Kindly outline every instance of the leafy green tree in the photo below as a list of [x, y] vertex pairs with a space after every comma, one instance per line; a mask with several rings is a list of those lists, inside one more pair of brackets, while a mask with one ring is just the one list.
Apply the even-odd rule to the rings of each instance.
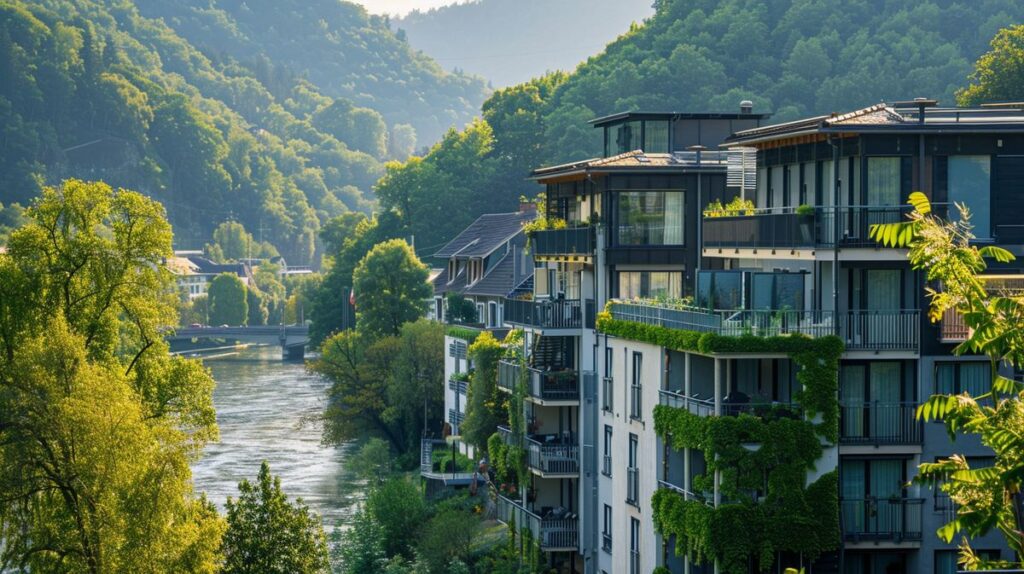
[[976, 62], [974, 71], [971, 77], [972, 84], [957, 93], [957, 102], [963, 106], [970, 106], [988, 102], [1020, 101], [1024, 96], [1024, 25], [1017, 25], [1000, 30], [991, 43], [991, 49]]
[[246, 286], [237, 275], [230, 273], [223, 273], [214, 278], [207, 292], [209, 304], [209, 319], [211, 324], [218, 325], [224, 324], [233, 326], [246, 325], [249, 314], [249, 306]]
[[479, 335], [469, 347], [468, 354], [474, 365], [467, 393], [466, 417], [461, 427], [461, 432], [465, 441], [483, 450], [487, 449], [487, 442], [497, 426], [505, 421], [506, 410], [503, 404], [503, 398], [497, 389], [497, 365], [504, 352], [502, 345], [488, 330]]
[[381, 540], [387, 556], [402, 555], [409, 559], [413, 557], [414, 542], [428, 516], [428, 507], [417, 485], [403, 478], [395, 477], [371, 490], [365, 502], [365, 510], [381, 528]]
[[392, 358], [387, 386], [388, 406], [384, 415], [395, 426], [404, 429], [408, 446], [417, 446], [419, 438], [430, 429], [440, 429], [444, 419], [444, 346], [445, 329], [442, 324], [422, 318], [417, 321], [403, 324], [398, 339], [396, 353]]
[[381, 564], [385, 562], [387, 557], [383, 545], [383, 532], [380, 526], [365, 509], [359, 509], [353, 517], [350, 528], [339, 533], [336, 554], [343, 574], [361, 574], [379, 571]]
[[428, 300], [432, 292], [427, 280], [429, 274], [428, 269], [416, 256], [412, 249], [404, 240], [394, 239], [375, 245], [358, 264], [353, 274], [353, 281], [356, 298], [357, 326], [360, 331], [372, 338], [398, 334], [405, 323], [415, 321], [425, 314]]
[[388, 142], [389, 154], [391, 158], [400, 161], [404, 161], [410, 157], [416, 151], [417, 137], [415, 128], [408, 124], [396, 124], [392, 128]]
[[219, 252], [223, 258], [218, 262], [235, 261], [252, 256], [259, 257], [259, 246], [255, 245], [257, 251], [253, 251], [254, 243], [252, 235], [246, 231], [244, 225], [235, 221], [227, 221], [220, 224], [213, 232], [213, 240], [215, 245], [219, 247]]
[[[968, 570], [1024, 567], [1024, 519], [1019, 512], [1024, 499], [1020, 486], [1024, 467], [1024, 385], [1000, 375], [998, 367], [1002, 364], [1018, 368], [1024, 365], [1024, 332], [1020, 328], [1024, 315], [1024, 301], [1019, 297], [989, 289], [982, 277], [988, 266], [987, 259], [1006, 264], [1015, 258], [1010, 252], [995, 246], [979, 247], [974, 244], [969, 212], [961, 205], [959, 221], [948, 221], [932, 213], [930, 202], [924, 194], [915, 191], [909, 198], [914, 209], [908, 222], [873, 226], [870, 236], [889, 246], [908, 247], [908, 258], [914, 268], [924, 271], [930, 284], [941, 285], [941, 290], [926, 289], [931, 298], [930, 319], [938, 322], [950, 311], [961, 315], [970, 335], [953, 352], [983, 354], [990, 359], [992, 378], [989, 391], [976, 396], [966, 393], [932, 396], [916, 410], [919, 419], [944, 422], [951, 439], [960, 435], [975, 436], [995, 454], [992, 464], [984, 467], [972, 466], [966, 457], [957, 455], [931, 463], [922, 463], [914, 482], [944, 491], [957, 506], [956, 517], [936, 532], [947, 543], [962, 534], [959, 562]], [[970, 540], [993, 531], [999, 531], [1014, 554], [1014, 560], [991, 561], [973, 551]]]
[[346, 466], [360, 478], [373, 484], [382, 482], [391, 475], [393, 464], [389, 442], [372, 436], [359, 450], [346, 460]]
[[459, 564], [468, 573], [464, 563], [470, 556], [471, 546], [480, 529], [480, 520], [465, 510], [450, 508], [439, 512], [426, 523], [417, 545], [417, 555], [428, 566], [430, 573], [443, 574], [449, 573], [449, 565]]
[[271, 302], [271, 298], [258, 289], [254, 287], [252, 288], [246, 288], [246, 305], [247, 307], [246, 324], [256, 326], [268, 324], [269, 312], [269, 306]]
[[41, 197], [26, 213], [27, 223], [10, 235], [7, 253], [0, 256], [0, 455], [0, 568], [46, 572], [215, 572], [224, 524], [211, 504], [192, 493], [189, 463], [206, 441], [217, 438], [210, 374], [199, 363], [170, 355], [161, 332], [176, 320], [173, 280], [160, 263], [171, 254], [171, 230], [161, 205], [138, 194], [95, 183], [68, 180], [59, 188], [45, 188]]
[[475, 323], [479, 320], [476, 305], [470, 300], [458, 293], [451, 292], [446, 295], [446, 317], [449, 323]]
[[280, 479], [271, 475], [268, 463], [263, 461], [255, 485], [244, 479], [239, 485], [240, 496], [236, 501], [229, 497], [226, 504], [228, 526], [224, 535], [223, 550], [225, 562], [223, 571], [228, 574], [316, 574], [331, 572], [326, 538], [319, 516], [311, 512], [300, 498], [291, 504], [281, 488]]

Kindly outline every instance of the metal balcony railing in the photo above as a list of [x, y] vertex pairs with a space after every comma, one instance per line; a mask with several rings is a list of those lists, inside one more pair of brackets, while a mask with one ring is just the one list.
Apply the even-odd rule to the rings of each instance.
[[603, 456], [603, 460], [602, 473], [606, 476], [610, 477], [612, 472], [612, 457], [609, 453]]
[[637, 507], [639, 504], [639, 468], [633, 467], [627, 467], [627, 493], [626, 502]]
[[909, 206], [842, 206], [837, 209], [832, 207], [815, 207], [813, 213], [798, 214], [795, 208], [753, 209], [753, 213], [720, 217], [704, 217], [703, 222], [702, 239], [704, 248], [729, 249], [749, 248], [758, 249], [783, 249], [827, 247], [838, 245], [844, 247], [882, 247], [868, 236], [871, 225], [904, 221], [910, 210]]
[[544, 474], [577, 474], [579, 470], [579, 448], [577, 444], [569, 444], [553, 442], [543, 442], [532, 437], [527, 437], [525, 442], [527, 450], [527, 461], [528, 467]]
[[920, 541], [922, 537], [922, 511], [924, 498], [881, 498], [867, 497], [858, 499], [842, 499], [840, 503], [844, 538], [849, 541], [891, 541], [895, 542], [912, 541]]
[[888, 351], [917, 351], [920, 340], [920, 311], [915, 309], [903, 310], [864, 310], [842, 311], [820, 310], [717, 310], [671, 307], [648, 304], [613, 301], [610, 306], [611, 318], [677, 329], [715, 333], [725, 336], [752, 335], [766, 337], [799, 333], [814, 338], [836, 334], [845, 341], [847, 350]]
[[594, 252], [594, 232], [592, 227], [578, 227], [574, 228], [535, 231], [531, 235], [532, 248], [535, 256], [592, 256]]
[[610, 533], [604, 532], [602, 534], [602, 550], [610, 553], [612, 550], [612, 537]]
[[577, 372], [571, 369], [559, 370], [542, 370], [531, 367], [523, 367], [514, 362], [502, 360], [498, 365], [498, 388], [508, 392], [513, 392], [518, 381], [522, 367], [527, 369], [527, 396], [538, 400], [555, 401], [571, 401], [579, 399], [579, 377]]
[[614, 382], [612, 377], [603, 377], [602, 382], [602, 410], [610, 412], [613, 410], [614, 404]]
[[630, 570], [630, 574], [641, 574], [640, 565], [640, 554], [639, 550], [635, 549], [631, 549], [629, 558]]
[[503, 300], [503, 316], [506, 323], [542, 329], [580, 329], [583, 324], [583, 311], [581, 301], [577, 299], [529, 300], [510, 299]]
[[642, 404], [642, 385], [632, 384], [630, 387], [631, 402], [630, 400], [630, 418], [636, 420], [641, 420], [643, 415]]
[[971, 336], [971, 330], [966, 324], [962, 315], [953, 309], [947, 309], [944, 313], [941, 322], [940, 331], [940, 339], [942, 342], [953, 343], [965, 341]]
[[448, 421], [452, 426], [453, 428], [457, 428], [465, 419], [465, 414], [455, 409], [448, 409]]
[[687, 490], [670, 482], [658, 479], [658, 488], [670, 490], [680, 495], [686, 500], [700, 502], [708, 506], [713, 506], [713, 502], [704, 496]]
[[[468, 480], [473, 478], [474, 472], [447, 472], [442, 468], [434, 469], [433, 462], [433, 453], [435, 450], [447, 452], [451, 451], [453, 445], [443, 440], [425, 438], [421, 440], [421, 476], [427, 478], [447, 480]], [[454, 443], [458, 451], [458, 443]]]
[[497, 519], [507, 525], [514, 519], [517, 528], [529, 528], [535, 540], [539, 540], [542, 550], [546, 551], [569, 550], [577, 550], [579, 545], [578, 518], [574, 513], [569, 512], [559, 513], [551, 512], [543, 517], [536, 514], [518, 503], [500, 495], [496, 495]]
[[840, 442], [844, 444], [899, 445], [920, 444], [922, 439], [922, 426], [920, 421], [916, 420], [916, 403], [893, 403], [874, 401], [870, 402], [858, 401], [843, 401], [840, 406], [841, 412], [841, 425]]
[[448, 380], [448, 388], [461, 394], [466, 394], [468, 389], [468, 381], [458, 379], [453, 376]]
[[684, 395], [670, 390], [663, 389], [659, 391], [659, 403], [669, 407], [685, 409], [694, 414], [701, 416], [711, 416], [714, 412], [714, 403], [713, 399], [701, 399]]

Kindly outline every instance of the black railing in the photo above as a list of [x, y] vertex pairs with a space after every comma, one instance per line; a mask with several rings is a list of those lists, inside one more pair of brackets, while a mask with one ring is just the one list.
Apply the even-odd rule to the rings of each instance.
[[453, 376], [449, 379], [448, 386], [449, 389], [458, 392], [456, 393], [466, 394], [468, 389], [468, 381], [458, 379]]
[[538, 438], [526, 437], [527, 461], [529, 467], [543, 474], [557, 474], [564, 475], [577, 474], [579, 470], [579, 447], [575, 444], [567, 444], [556, 442], [541, 442]]
[[714, 412], [714, 403], [713, 399], [703, 399], [694, 397], [690, 397], [683, 394], [668, 390], [663, 389], [659, 391], [659, 403], [669, 407], [685, 409], [694, 414], [701, 416], [711, 416]]
[[858, 499], [841, 499], [841, 512], [844, 538], [849, 541], [920, 541], [922, 537], [922, 511], [924, 498], [875, 498], [870, 497]]
[[838, 334], [845, 342], [847, 350], [892, 351], [916, 351], [919, 346], [920, 324], [920, 310], [858, 310], [841, 313]]
[[899, 403], [851, 401], [843, 401], [840, 406], [841, 412], [841, 427], [840, 442], [846, 444], [890, 445], [919, 444], [922, 439], [922, 426], [920, 421], [916, 420], [916, 403]]
[[517, 528], [529, 528], [535, 540], [539, 540], [542, 550], [546, 551], [578, 549], [578, 518], [572, 512], [550, 512], [543, 516], [534, 513], [520, 504], [498, 494], [496, 503], [497, 519], [503, 523], [508, 524], [514, 519]]
[[832, 207], [817, 207], [810, 213], [798, 214], [795, 208], [756, 210], [752, 214], [721, 217], [704, 217], [702, 241], [705, 248], [734, 248], [785, 249], [808, 247], [829, 247], [837, 244], [847, 247], [882, 247], [868, 235], [871, 225], [904, 221], [910, 210], [909, 206], [842, 206], [837, 209]]
[[535, 256], [571, 256], [575, 255], [590, 256], [594, 254], [594, 232], [592, 227], [578, 227], [574, 228], [534, 231], [531, 235], [532, 248]]
[[613, 411], [614, 403], [614, 381], [612, 377], [602, 377], [602, 410], [609, 412]]
[[579, 299], [531, 300], [504, 299], [504, 319], [506, 323], [544, 329], [580, 329], [583, 324], [583, 310]]
[[635, 506], [639, 506], [639, 468], [633, 467], [627, 467], [627, 490], [626, 501], [627, 503]]
[[502, 360], [498, 365], [498, 388], [508, 392], [513, 392], [522, 368], [527, 369], [527, 383], [526, 394], [531, 398], [550, 401], [566, 401], [579, 400], [579, 380], [578, 373], [573, 369], [553, 370], [542, 370], [531, 367], [522, 367], [514, 362]]
[[632, 384], [630, 388], [631, 401], [630, 406], [630, 418], [636, 420], [641, 420], [643, 412], [642, 407], [642, 385]]

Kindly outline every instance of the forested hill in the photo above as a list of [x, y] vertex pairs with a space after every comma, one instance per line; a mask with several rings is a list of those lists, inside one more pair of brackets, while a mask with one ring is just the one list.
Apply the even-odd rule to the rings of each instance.
[[408, 124], [415, 128], [420, 147], [434, 144], [451, 126], [462, 127], [478, 114], [480, 105], [487, 95], [485, 80], [457, 73], [447, 73], [430, 58], [415, 51], [401, 38], [392, 32], [385, 17], [369, 15], [361, 5], [341, 0], [135, 0], [144, 16], [160, 17], [179, 34], [207, 54], [230, 56], [256, 70], [273, 93], [289, 88], [288, 74], [303, 75], [330, 97], [342, 97], [381, 113], [389, 125]]
[[[367, 199], [386, 159], [408, 157], [417, 142], [412, 127], [390, 124], [379, 113], [344, 98], [331, 99], [317, 85], [272, 62], [235, 60], [223, 53], [203, 53], [159, 19], [144, 17], [131, 0], [0, 0], [0, 205], [27, 204], [44, 184], [54, 184], [67, 177], [98, 179], [147, 193], [165, 204], [174, 225], [176, 247], [197, 249], [210, 240], [212, 228], [231, 217], [278, 247], [291, 262], [306, 263], [312, 260], [315, 237], [322, 222], [349, 210], [371, 208]], [[330, 56], [335, 60], [359, 60], [376, 51], [377, 63], [347, 76], [346, 85], [369, 102], [391, 82], [393, 100], [410, 98], [407, 113], [427, 113], [435, 101], [458, 101], [431, 121], [435, 130], [466, 118], [474, 105], [466, 94], [482, 94], [480, 81], [445, 75], [419, 57], [398, 66], [410, 51], [391, 35], [391, 39]], [[383, 38], [390, 34], [385, 22], [369, 21], [361, 9], [339, 4]], [[428, 70], [435, 81], [418, 91], [406, 87], [418, 85], [413, 69]], [[474, 88], [456, 94], [445, 86], [462, 82]], [[226, 28], [209, 30], [207, 37], [224, 36]], [[321, 35], [345, 35], [329, 26]], [[281, 27], [292, 26], [278, 13]], [[314, 35], [289, 28], [289, 34]]]
[[[655, 15], [628, 31], [570, 74], [555, 74], [496, 92], [482, 107], [487, 126], [474, 126], [466, 130], [466, 137], [486, 134], [487, 153], [467, 170], [452, 170], [449, 149], [442, 145], [425, 158], [391, 169], [377, 189], [383, 203], [401, 213], [407, 232], [428, 245], [445, 241], [432, 215], [449, 203], [450, 189], [420, 184], [424, 181], [469, 181], [489, 196], [474, 203], [492, 210], [511, 208], [520, 194], [535, 194], [539, 189], [524, 179], [532, 168], [599, 155], [601, 134], [586, 123], [591, 119], [615, 112], [633, 110], [680, 111], [737, 111], [740, 100], [752, 99], [756, 111], [774, 113], [772, 121], [779, 122], [809, 115], [849, 110], [879, 102], [924, 97], [938, 98], [943, 105], [955, 105], [954, 92], [968, 84], [974, 63], [999, 29], [1024, 21], [1024, 3], [1017, 0], [919, 0], [912, 2], [885, 0], [657, 0]], [[456, 229], [470, 222], [481, 213], [459, 209], [447, 222]], [[565, 29], [566, 34], [585, 37], [585, 30]], [[403, 208], [409, 205], [428, 206], [419, 210]]]
[[618, 36], [628, 30], [632, 22], [641, 22], [653, 13], [651, 0], [478, 0], [424, 11], [416, 11], [391, 22], [392, 28], [405, 33], [410, 44], [436, 59], [447, 68], [455, 67], [485, 77], [499, 88], [523, 82], [552, 70], [571, 70]]

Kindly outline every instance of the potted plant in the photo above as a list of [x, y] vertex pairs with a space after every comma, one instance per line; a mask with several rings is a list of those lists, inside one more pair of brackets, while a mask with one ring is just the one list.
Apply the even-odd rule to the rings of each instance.
[[813, 239], [813, 228], [815, 211], [813, 207], [807, 204], [801, 204], [796, 208], [795, 212], [797, 216], [802, 241], [807, 244], [811, 243]]

